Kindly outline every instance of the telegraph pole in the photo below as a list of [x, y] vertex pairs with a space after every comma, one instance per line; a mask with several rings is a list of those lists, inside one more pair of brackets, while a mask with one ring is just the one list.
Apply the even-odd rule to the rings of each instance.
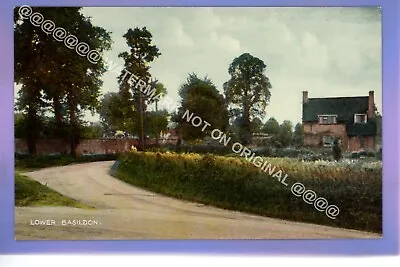
[[144, 127], [143, 114], [143, 110], [142, 93], [140, 89], [139, 90], [139, 106], [140, 112], [139, 110], [140, 118], [140, 129], [141, 135], [140, 133], [141, 139], [141, 150], [143, 151], [145, 150], [144, 135]]

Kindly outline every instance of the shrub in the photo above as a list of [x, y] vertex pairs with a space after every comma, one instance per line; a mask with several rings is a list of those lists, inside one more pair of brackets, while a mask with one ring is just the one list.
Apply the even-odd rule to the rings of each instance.
[[342, 159], [342, 152], [341, 143], [340, 139], [336, 138], [334, 142], [334, 145], [332, 149], [333, 153], [333, 158], [337, 161], [341, 159]]
[[[135, 152], [124, 155], [120, 158], [120, 163], [115, 174], [117, 178], [129, 183], [171, 196], [229, 209], [233, 209], [278, 218], [379, 232], [382, 226], [382, 165], [370, 164], [366, 168], [358, 161], [343, 161], [337, 162], [329, 161], [303, 162], [297, 159], [281, 158], [263, 158], [273, 166], [287, 174], [287, 187], [282, 184], [275, 178], [257, 168], [245, 159], [238, 157], [225, 157], [208, 154], [204, 155], [189, 153], [184, 154], [170, 153]], [[301, 182], [309, 189], [328, 200], [329, 204], [337, 205], [341, 210], [337, 220], [330, 220], [323, 212], [319, 212], [299, 198], [295, 197], [290, 190], [290, 186], [296, 182]]]
[[382, 160], [382, 148], [380, 148], [378, 152], [376, 154], [376, 158], [380, 160]]
[[118, 155], [114, 154], [83, 154], [76, 158], [71, 157], [73, 156], [58, 154], [50, 154], [52, 155], [47, 155], [35, 157], [30, 157], [22, 158], [16, 155], [15, 164], [15, 168], [26, 169], [37, 169], [56, 166], [63, 166], [75, 163], [80, 163], [100, 161], [109, 161], [117, 159]]

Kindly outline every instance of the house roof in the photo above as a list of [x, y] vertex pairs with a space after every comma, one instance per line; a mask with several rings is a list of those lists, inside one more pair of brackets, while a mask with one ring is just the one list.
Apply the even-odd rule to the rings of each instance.
[[354, 114], [367, 114], [369, 103], [369, 96], [362, 96], [358, 97], [346, 97], [324, 98], [309, 98], [307, 102], [303, 104], [303, 122], [318, 122], [318, 115], [337, 115], [337, 122], [346, 124], [346, 131], [348, 136], [365, 136], [376, 135], [376, 122], [374, 118], [368, 118], [367, 123], [362, 124], [358, 123], [354, 123]]
[[345, 122], [354, 117], [354, 114], [359, 113], [367, 114], [368, 108], [368, 96], [362, 96], [360, 97], [347, 97], [325, 98], [309, 98], [307, 102], [303, 104], [303, 122], [311, 122], [318, 121], [318, 115], [337, 115], [337, 122]]

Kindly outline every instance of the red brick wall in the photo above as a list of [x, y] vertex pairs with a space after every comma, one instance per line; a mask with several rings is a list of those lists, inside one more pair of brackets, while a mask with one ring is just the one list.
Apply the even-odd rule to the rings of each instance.
[[352, 137], [349, 139], [348, 150], [349, 151], [372, 150], [376, 151], [376, 142], [374, 137], [372, 136], [369, 136], [365, 137], [361, 137], [362, 138], [364, 138], [364, 148], [361, 147], [361, 146], [360, 137], [356, 137]]
[[[134, 139], [86, 139], [81, 141], [77, 148], [77, 154], [111, 154], [130, 151], [132, 145], [138, 147], [138, 141]], [[39, 139], [36, 146], [38, 155], [43, 155], [55, 153], [65, 153], [65, 154], [70, 152], [70, 145], [66, 142], [60, 139]], [[28, 149], [26, 141], [22, 139], [15, 139], [15, 152], [24, 153], [28, 153]], [[153, 145], [156, 143], [155, 139], [147, 139], [146, 142], [147, 145]], [[161, 144], [163, 140], [160, 140], [160, 144]], [[170, 141], [169, 141], [168, 143], [174, 143]]]
[[[65, 143], [63, 140], [59, 139], [39, 139], [38, 138], [36, 147], [38, 155], [42, 155], [54, 153], [68, 153], [69, 151], [69, 144]], [[28, 147], [25, 139], [15, 139], [15, 152], [26, 153], [28, 152]]]
[[304, 123], [304, 145], [317, 147], [321, 145], [323, 135], [331, 135], [336, 136], [341, 138], [342, 142], [342, 146], [344, 150], [350, 152], [362, 150], [376, 150], [376, 142], [375, 137], [371, 136], [364, 137], [364, 148], [361, 148], [360, 137], [348, 137], [346, 131], [345, 125], [340, 124], [332, 125], [323, 125], [316, 123]]
[[320, 146], [322, 141], [323, 136], [328, 135], [336, 136], [341, 138], [342, 142], [344, 148], [346, 148], [348, 143], [348, 139], [345, 125], [340, 124], [332, 125], [323, 125], [316, 123], [304, 123], [304, 145], [309, 146]]

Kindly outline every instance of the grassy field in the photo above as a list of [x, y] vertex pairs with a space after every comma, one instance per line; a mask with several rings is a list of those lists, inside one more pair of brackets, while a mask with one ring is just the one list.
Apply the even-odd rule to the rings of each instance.
[[[344, 161], [340, 163], [322, 162], [302, 162], [296, 159], [278, 158], [266, 158], [271, 164], [288, 176], [286, 181], [290, 186], [285, 186], [276, 179], [242, 158], [235, 158], [209, 155], [141, 152], [133, 152], [122, 156], [117, 165], [112, 168], [113, 175], [128, 183], [170, 196], [198, 202], [223, 208], [242, 211], [260, 215], [278, 218], [374, 232], [382, 233], [382, 168], [380, 164], [374, 163], [364, 163], [356, 161]], [[295, 197], [289, 188], [296, 182], [302, 182], [306, 188], [315, 191], [317, 195], [326, 198], [330, 204], [337, 205], [340, 209], [340, 214], [334, 220], [327, 217], [324, 212], [317, 211], [313, 205], [306, 204], [301, 197]]]
[[67, 206], [71, 207], [91, 209], [92, 207], [86, 205], [74, 200], [64, 196], [46, 186], [39, 183], [20, 173], [15, 173], [15, 206]]

